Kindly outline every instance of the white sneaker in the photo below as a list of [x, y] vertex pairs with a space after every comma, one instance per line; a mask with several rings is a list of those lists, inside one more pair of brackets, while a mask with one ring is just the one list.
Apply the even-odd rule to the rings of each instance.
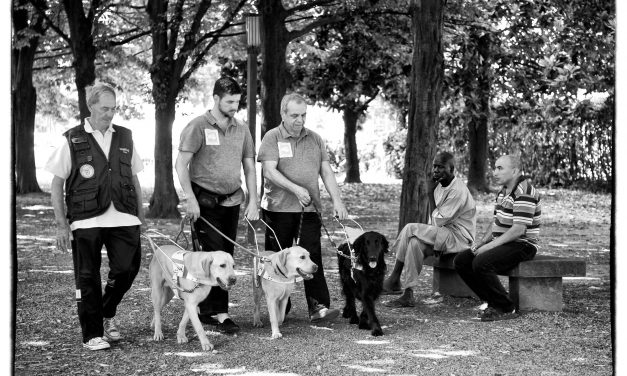
[[310, 321], [313, 323], [324, 321], [329, 321], [334, 319], [340, 314], [339, 310], [335, 309], [328, 308], [318, 304], [310, 314]]
[[110, 344], [101, 337], [97, 337], [90, 339], [87, 343], [83, 343], [83, 347], [93, 351], [99, 350], [108, 349], [110, 348]]
[[120, 340], [121, 336], [119, 330], [118, 330], [115, 318], [111, 318], [109, 319], [105, 318], [103, 323], [104, 329], [104, 334], [106, 338], [112, 341], [116, 341]]

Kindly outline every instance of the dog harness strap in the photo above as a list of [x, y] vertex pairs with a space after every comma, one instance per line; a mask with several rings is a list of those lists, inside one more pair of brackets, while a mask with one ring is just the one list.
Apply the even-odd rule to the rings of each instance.
[[182, 290], [186, 292], [190, 292], [197, 288], [200, 285], [208, 285], [211, 283], [207, 280], [203, 279], [193, 276], [185, 266], [184, 261], [184, 255], [191, 251], [187, 251], [181, 250], [176, 252], [172, 255], [171, 259], [173, 263], [173, 281], [177, 287], [179, 278], [184, 278], [191, 281], [196, 283], [196, 286], [191, 291]]
[[297, 277], [291, 280], [279, 280], [275, 278], [266, 270], [265, 263], [264, 263], [259, 262], [257, 268], [257, 275], [266, 280], [278, 283], [293, 283], [302, 281], [304, 279], [301, 277]]

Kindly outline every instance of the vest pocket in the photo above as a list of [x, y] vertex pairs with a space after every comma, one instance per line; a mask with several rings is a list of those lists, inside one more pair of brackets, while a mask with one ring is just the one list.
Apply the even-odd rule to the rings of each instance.
[[71, 199], [72, 207], [73, 211], [77, 212], [84, 212], [93, 210], [97, 209], [98, 205], [97, 199], [98, 193], [97, 189], [94, 191], [82, 192], [74, 194]]
[[131, 157], [129, 154], [125, 154], [121, 153], [119, 158], [120, 162], [120, 175], [129, 178], [133, 177], [132, 176]]

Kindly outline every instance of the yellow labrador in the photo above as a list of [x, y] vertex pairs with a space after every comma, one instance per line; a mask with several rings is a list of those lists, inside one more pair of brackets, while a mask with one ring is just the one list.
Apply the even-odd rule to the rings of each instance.
[[[207, 252], [188, 252], [180, 253], [181, 249], [174, 245], [167, 245], [156, 248], [151, 240], [151, 245], [154, 253], [149, 267], [154, 315], [151, 326], [155, 325], [153, 340], [159, 341], [164, 339], [161, 324], [161, 309], [170, 301], [174, 295], [173, 289], [180, 288], [178, 292], [185, 305], [185, 310], [177, 332], [177, 343], [184, 343], [188, 341], [185, 333], [188, 321], [191, 320], [194, 329], [200, 341], [203, 350], [212, 351], [214, 346], [209, 342], [198, 316], [197, 305], [206, 298], [214, 285], [228, 291], [237, 281], [233, 269], [234, 261], [231, 255], [223, 251]], [[184, 272], [174, 281], [173, 276], [177, 267], [184, 267]]]
[[288, 299], [294, 288], [295, 278], [311, 279], [319, 267], [311, 260], [308, 251], [299, 246], [294, 246], [278, 252], [267, 251], [260, 253], [271, 262], [259, 262], [260, 266], [253, 274], [253, 292], [254, 302], [253, 323], [254, 327], [263, 327], [260, 315], [261, 296], [265, 295], [267, 304], [273, 339], [282, 337], [279, 327], [283, 322]]

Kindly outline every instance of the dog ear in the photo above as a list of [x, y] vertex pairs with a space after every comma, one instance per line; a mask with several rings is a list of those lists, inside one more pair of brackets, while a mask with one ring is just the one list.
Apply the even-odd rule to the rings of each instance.
[[389, 245], [388, 241], [384, 235], [382, 234], [378, 234], [381, 236], [381, 241], [384, 254], [389, 252]]
[[285, 266], [287, 262], [287, 258], [289, 253], [289, 249], [285, 249], [281, 251], [274, 257], [273, 256], [271, 263], [276, 274], [281, 274], [286, 275], [287, 271], [285, 267]]
[[208, 275], [210, 274], [210, 268], [213, 261], [213, 257], [210, 252], [203, 252], [207, 254], [204, 258], [202, 262], [202, 268], [205, 272], [207, 276]]
[[365, 238], [363, 234], [362, 234], [354, 241], [353, 246], [355, 253], [360, 254], [361, 254], [364, 247]]

